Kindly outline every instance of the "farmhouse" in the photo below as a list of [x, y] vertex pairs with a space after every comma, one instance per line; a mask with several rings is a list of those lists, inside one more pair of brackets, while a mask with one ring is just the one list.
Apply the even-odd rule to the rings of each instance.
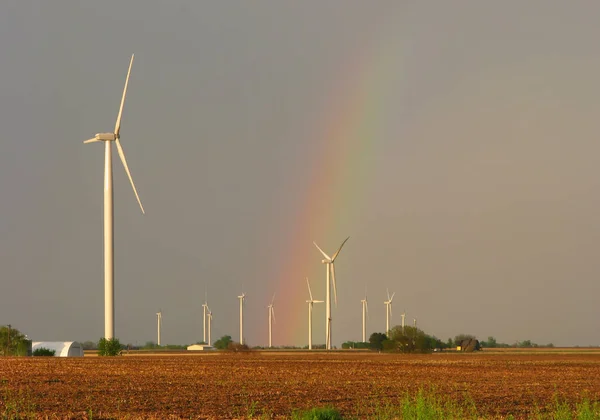
[[32, 352], [39, 348], [45, 348], [51, 350], [55, 350], [55, 357], [84, 357], [83, 346], [78, 342], [73, 341], [71, 342], [32, 342]]

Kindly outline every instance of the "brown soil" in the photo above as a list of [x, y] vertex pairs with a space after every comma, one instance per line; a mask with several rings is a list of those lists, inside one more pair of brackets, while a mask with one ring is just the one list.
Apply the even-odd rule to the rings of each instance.
[[321, 353], [251, 352], [242, 354], [221, 353], [209, 355], [201, 354], [185, 357], [175, 355], [131, 356], [108, 358], [95, 357], [75, 358], [0, 358], [0, 415], [14, 409], [23, 415], [33, 411], [42, 417], [55, 418], [207, 418], [288, 417], [295, 410], [331, 405], [352, 418], [365, 418], [388, 404], [394, 404], [407, 393], [414, 394], [421, 388], [458, 402], [473, 401], [480, 415], [499, 418], [510, 413], [522, 419], [539, 409], [543, 411], [558, 398], [573, 404], [586, 397], [594, 401], [600, 400], [600, 353], [493, 353], [410, 355], [386, 355], [374, 353]]

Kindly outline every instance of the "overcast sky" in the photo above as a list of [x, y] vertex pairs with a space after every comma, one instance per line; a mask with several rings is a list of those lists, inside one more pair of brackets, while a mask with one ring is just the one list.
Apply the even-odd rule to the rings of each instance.
[[[82, 145], [83, 140], [113, 129], [130, 56], [135, 55], [120, 139], [147, 215], [142, 215], [116, 153], [114, 157], [116, 336], [126, 344], [156, 340], [156, 311], [163, 311], [163, 343], [192, 343], [202, 339], [202, 306], [205, 289], [214, 315], [213, 340], [225, 334], [239, 339], [238, 294], [247, 293], [245, 335], [249, 345], [267, 345], [267, 305], [275, 292], [274, 345], [307, 345], [306, 275], [310, 278], [316, 300], [325, 298], [325, 269], [312, 240], [331, 253], [350, 235], [336, 263], [339, 302], [333, 313], [333, 343], [361, 339], [361, 301], [367, 289], [369, 305], [368, 333], [384, 330], [386, 288], [395, 293], [392, 325], [399, 324], [402, 311], [427, 332], [445, 340], [462, 332], [510, 343], [523, 340], [560, 345], [600, 345], [600, 164], [600, 3], [593, 1], [265, 1], [5, 1], [0, 6], [0, 125], [2, 134], [0, 160], [0, 324], [11, 324], [36, 340], [98, 340], [104, 333], [102, 212], [104, 151], [100, 144]], [[313, 343], [324, 343], [324, 306], [315, 306]]]

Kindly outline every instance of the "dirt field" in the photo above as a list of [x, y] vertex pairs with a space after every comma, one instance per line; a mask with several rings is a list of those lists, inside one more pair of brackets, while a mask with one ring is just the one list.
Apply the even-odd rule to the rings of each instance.
[[165, 418], [170, 415], [183, 418], [206, 418], [287, 417], [293, 410], [323, 406], [333, 406], [349, 416], [366, 418], [388, 403], [393, 404], [407, 393], [414, 393], [420, 388], [434, 388], [436, 393], [458, 401], [473, 400], [480, 415], [501, 417], [510, 413], [522, 419], [538, 407], [544, 408], [553, 402], [556, 396], [570, 402], [580, 401], [585, 396], [593, 401], [600, 400], [600, 352], [563, 352], [555, 351], [550, 353], [508, 352], [467, 354], [387, 355], [372, 353], [315, 353], [254, 352], [243, 354], [217, 354], [133, 356], [110, 358], [91, 357], [79, 358], [0, 358], [0, 414], [13, 407], [23, 413], [34, 411], [50, 418], [99, 418], [144, 417]]

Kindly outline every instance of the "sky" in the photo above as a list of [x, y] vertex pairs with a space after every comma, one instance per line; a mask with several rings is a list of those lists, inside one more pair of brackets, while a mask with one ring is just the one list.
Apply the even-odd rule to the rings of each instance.
[[[135, 53], [120, 139], [146, 213], [142, 215], [116, 152], [113, 157], [115, 200], [115, 334], [122, 343], [140, 344], [156, 340], [156, 312], [162, 310], [162, 343], [189, 344], [202, 340], [202, 304], [206, 295], [213, 314], [213, 340], [227, 334], [239, 340], [239, 295], [246, 292], [244, 337], [249, 346], [268, 344], [267, 306], [275, 293], [273, 344], [304, 346], [308, 341], [307, 276], [316, 300], [325, 298], [325, 268], [313, 240], [330, 255], [349, 236], [336, 262], [338, 301], [332, 312], [333, 345], [361, 340], [361, 298], [369, 297], [368, 334], [385, 331], [385, 291], [394, 292], [392, 325], [417, 320], [419, 328], [443, 340], [464, 333], [508, 343], [525, 340], [558, 345], [600, 345], [600, 259], [597, 255], [600, 243], [600, 82], [600, 3], [593, 1], [374, 1], [345, 0], [289, 2], [267, 1], [31, 1], [7, 0], [0, 5], [0, 125], [2, 133], [0, 163], [0, 324], [11, 324], [36, 341], [96, 341], [104, 334], [103, 219], [103, 147], [81, 141], [113, 129], [130, 58]], [[314, 305], [313, 344], [325, 343], [325, 312], [322, 304]]]

